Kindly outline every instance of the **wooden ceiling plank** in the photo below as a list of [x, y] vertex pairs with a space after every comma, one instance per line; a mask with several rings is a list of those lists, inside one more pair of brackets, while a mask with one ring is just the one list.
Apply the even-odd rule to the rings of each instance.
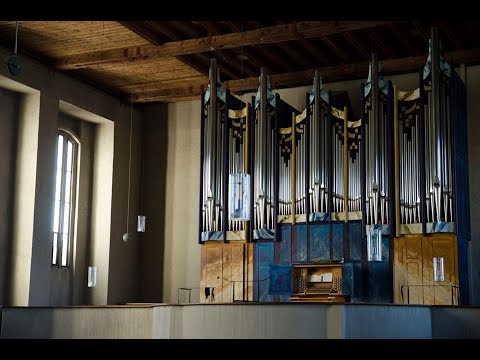
[[318, 37], [350, 31], [368, 28], [372, 28], [393, 23], [389, 21], [340, 21], [336, 22], [318, 21], [308, 21], [291, 24], [271, 26], [258, 29], [221, 35], [165, 43], [159, 46], [151, 45], [129, 47], [102, 51], [93, 51], [66, 57], [59, 59], [55, 66], [60, 69], [68, 69], [85, 67], [100, 63], [113, 62], [125, 62], [155, 57], [177, 56], [181, 55], [214, 51], [218, 50], [263, 44], [284, 42], [297, 39], [299, 35], [305, 38]]
[[155, 45], [160, 45], [164, 42], [158, 32], [152, 31], [147, 25], [148, 22], [144, 21], [119, 21], [119, 23], [142, 37], [147, 40], [151, 43]]

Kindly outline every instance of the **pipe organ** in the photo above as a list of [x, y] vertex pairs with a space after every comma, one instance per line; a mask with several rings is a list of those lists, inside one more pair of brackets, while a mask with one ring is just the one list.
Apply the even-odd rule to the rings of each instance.
[[464, 304], [468, 302], [467, 243], [470, 237], [469, 216], [465, 86], [453, 68], [445, 61], [436, 29], [432, 29], [428, 59], [420, 71], [418, 87], [412, 90], [402, 89], [383, 78], [377, 54], [372, 55], [367, 80], [361, 87], [359, 114], [348, 107], [350, 101], [324, 89], [319, 72], [315, 72], [312, 91], [305, 96], [305, 107], [302, 112], [288, 104], [271, 90], [267, 76], [262, 68], [257, 94], [248, 105], [221, 88], [213, 60], [208, 89], [202, 98], [200, 228], [200, 242], [206, 246], [210, 241], [219, 240], [227, 243], [233, 240], [248, 242], [249, 254], [243, 253], [244, 283], [243, 291], [254, 301], [288, 301], [291, 292], [272, 290], [277, 283], [291, 284], [275, 272], [293, 264], [323, 261], [342, 264], [341, 294], [353, 302], [390, 302], [432, 304]]
[[249, 142], [249, 106], [221, 88], [215, 59], [212, 59], [207, 92], [202, 95], [201, 108], [201, 149], [200, 154], [201, 160], [200, 183], [200, 211], [199, 224], [200, 230], [199, 243], [211, 240], [221, 240], [225, 241], [236, 238], [245, 239], [248, 232], [248, 222], [244, 219], [237, 218], [234, 214], [236, 201], [243, 200], [233, 198], [229, 209], [229, 197], [235, 190], [235, 181], [243, 180], [242, 174], [248, 174], [250, 161]]
[[[305, 150], [306, 139], [305, 137], [306, 111], [300, 113], [295, 109], [285, 102], [277, 94], [275, 105], [275, 114], [278, 127], [277, 135], [278, 139], [276, 143], [278, 155], [277, 163], [278, 179], [278, 196], [279, 212], [277, 218], [278, 223], [287, 224], [295, 224], [300, 215], [305, 219]], [[277, 231], [276, 237], [279, 241], [279, 235]]]
[[252, 214], [252, 231], [253, 229], [252, 239], [257, 240], [266, 240], [274, 238], [274, 232], [276, 225], [276, 218], [278, 213], [275, 178], [277, 153], [276, 148], [277, 135], [276, 135], [278, 127], [275, 114], [276, 102], [276, 98], [267, 85], [267, 77], [262, 68], [260, 79], [260, 85], [256, 97], [252, 99], [253, 114], [252, 127], [252, 154], [253, 158], [252, 175], [252, 196], [251, 200]]
[[306, 154], [306, 172], [308, 173], [306, 189], [309, 201], [306, 208], [309, 215], [309, 221], [322, 220], [328, 219], [328, 215], [331, 211], [331, 207], [330, 202], [331, 196], [330, 162], [330, 150], [331, 139], [330, 135], [331, 109], [329, 103], [329, 94], [322, 86], [320, 77], [317, 70], [315, 74], [312, 94], [308, 96], [308, 101], [307, 108], [309, 109], [307, 131], [308, 150]]

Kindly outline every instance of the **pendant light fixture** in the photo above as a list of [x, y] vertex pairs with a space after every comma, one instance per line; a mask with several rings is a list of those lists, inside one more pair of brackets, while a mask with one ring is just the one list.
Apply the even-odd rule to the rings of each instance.
[[129, 144], [129, 151], [128, 174], [128, 186], [127, 209], [126, 228], [126, 232], [123, 236], [123, 241], [126, 242], [133, 240], [133, 234], [129, 233], [129, 224], [130, 212], [131, 180], [131, 163], [132, 141], [132, 135], [133, 113], [133, 92], [132, 94], [130, 110], [130, 121]]
[[14, 54], [9, 56], [5, 59], [5, 63], [6, 63], [10, 74], [14, 76], [18, 76], [21, 74], [22, 68], [21, 64], [20, 59], [17, 55], [18, 45], [18, 37], [19, 23], [17, 20], [16, 22], [15, 41], [14, 50]]
[[137, 232], [141, 232], [144, 233], [145, 231], [146, 221], [146, 217], [144, 214], [144, 154], [145, 154], [143, 142], [142, 143], [142, 148], [141, 157], [142, 159], [141, 164], [142, 168], [141, 173], [141, 190], [140, 209], [140, 213], [137, 217]]

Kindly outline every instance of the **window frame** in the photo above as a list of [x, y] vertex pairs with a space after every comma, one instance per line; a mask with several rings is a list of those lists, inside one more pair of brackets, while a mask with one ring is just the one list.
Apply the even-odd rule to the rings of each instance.
[[[52, 238], [51, 266], [54, 267], [68, 269], [72, 262], [72, 245], [76, 237], [76, 231], [77, 195], [78, 165], [80, 150], [80, 142], [77, 136], [67, 129], [59, 127], [57, 134], [55, 166], [55, 174], [54, 176], [55, 182], [52, 231]], [[68, 225], [68, 241], [66, 253], [66, 264], [62, 266], [63, 240], [64, 210], [66, 186], [65, 182], [66, 178], [65, 172], [67, 160], [68, 146], [68, 141], [72, 143], [71, 187], [70, 190], [70, 206], [69, 213], [70, 217]], [[58, 143], [60, 136], [63, 136], [62, 170], [60, 190], [60, 198], [59, 219], [58, 232], [56, 232], [54, 227], [55, 221], [55, 211], [57, 179], [58, 159]], [[53, 241], [55, 233], [57, 236], [56, 263], [54, 263], [54, 255], [55, 249]]]

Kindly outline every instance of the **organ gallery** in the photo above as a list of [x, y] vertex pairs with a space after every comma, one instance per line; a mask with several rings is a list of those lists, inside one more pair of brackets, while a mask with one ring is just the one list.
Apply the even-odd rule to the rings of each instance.
[[[215, 302], [253, 301], [264, 302], [351, 302], [468, 305], [468, 267], [467, 246], [470, 236], [465, 85], [456, 72], [454, 65], [446, 62], [437, 30], [433, 28], [426, 49], [425, 64], [418, 70], [418, 87], [407, 89], [384, 79], [380, 60], [374, 52], [360, 89], [360, 103], [353, 106], [346, 91], [331, 92], [322, 82], [322, 73], [315, 72], [310, 91], [306, 92], [302, 108], [296, 109], [271, 88], [268, 74], [262, 68], [257, 92], [246, 100], [222, 87], [215, 59], [212, 59], [208, 87], [202, 95], [200, 114], [201, 128], [199, 217], [198, 243], [201, 248], [201, 288], [215, 293]], [[213, 300], [201, 292], [200, 300], [204, 302]]]

